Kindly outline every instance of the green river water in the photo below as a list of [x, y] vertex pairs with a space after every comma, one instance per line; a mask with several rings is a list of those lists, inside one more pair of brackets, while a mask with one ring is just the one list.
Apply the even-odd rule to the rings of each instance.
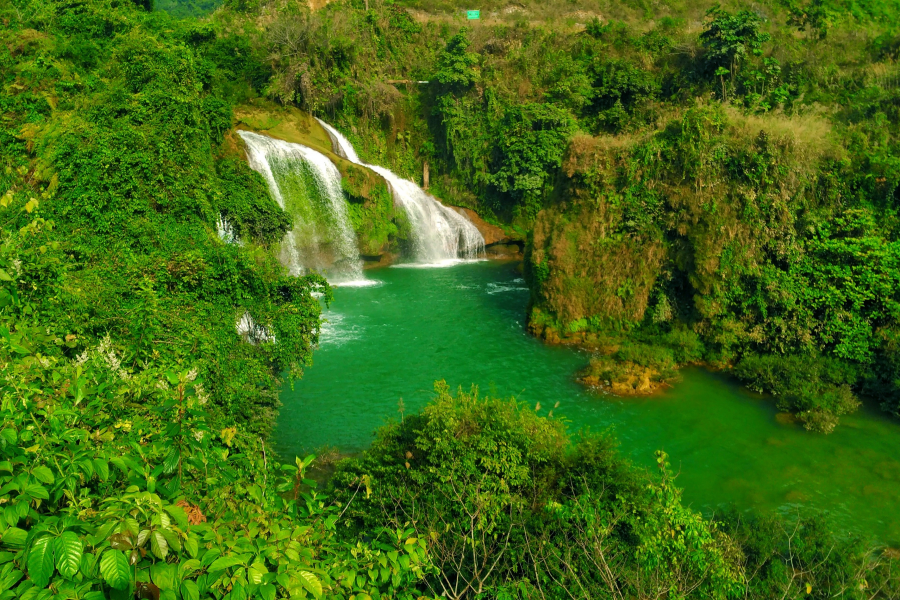
[[588, 391], [574, 381], [574, 373], [588, 362], [588, 355], [571, 349], [547, 346], [525, 333], [525, 311], [529, 292], [510, 263], [474, 262], [444, 268], [394, 267], [367, 273], [379, 286], [338, 288], [313, 363], [302, 380], [285, 389], [274, 441], [282, 455], [291, 456], [331, 445], [350, 452], [366, 449], [377, 426], [398, 417], [398, 400], [402, 398], [407, 411], [416, 411], [430, 399], [434, 380], [445, 379], [452, 387], [477, 385], [485, 393], [514, 396], [531, 405], [541, 403], [543, 415], [559, 401], [553, 416], [566, 418], [571, 429], [615, 430], [623, 452], [640, 465], [651, 465], [655, 449], [668, 451], [686, 502], [707, 514], [728, 506], [795, 512], [807, 507], [827, 510], [839, 526], [896, 546], [900, 541], [900, 424], [868, 406], [846, 418], [832, 435], [811, 434], [797, 425], [778, 424], [773, 400], [748, 393], [727, 377], [697, 368], [684, 369], [682, 381], [660, 395], [647, 398], [619, 398]]

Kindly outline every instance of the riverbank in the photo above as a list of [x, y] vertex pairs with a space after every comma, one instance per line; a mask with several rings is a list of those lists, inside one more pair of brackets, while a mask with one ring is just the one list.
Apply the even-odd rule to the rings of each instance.
[[482, 261], [441, 268], [402, 265], [366, 272], [378, 284], [364, 288], [338, 288], [323, 328], [321, 345], [302, 380], [282, 390], [280, 416], [272, 439], [279, 453], [288, 456], [327, 447], [355, 453], [370, 447], [374, 428], [417, 412], [432, 399], [434, 380], [445, 379], [451, 387], [477, 385], [494, 396], [515, 396], [545, 416], [565, 419], [570, 430], [614, 431], [623, 453], [640, 466], [655, 468], [654, 450], [664, 449], [670, 456], [688, 504], [711, 515], [732, 506], [740, 510], [775, 511], [788, 515], [822, 509], [845, 531], [856, 531], [896, 545], [900, 542], [900, 521], [896, 515], [895, 498], [900, 497], [900, 462], [896, 457], [899, 425], [869, 405], [843, 419], [842, 426], [829, 436], [810, 433], [801, 424], [784, 422], [771, 398], [746, 391], [726, 374], [690, 366], [680, 370], [680, 381], [649, 396], [622, 397], [590, 391], [572, 377], [589, 359], [589, 354], [571, 346], [549, 346], [526, 332], [525, 314], [529, 293], [514, 263]]

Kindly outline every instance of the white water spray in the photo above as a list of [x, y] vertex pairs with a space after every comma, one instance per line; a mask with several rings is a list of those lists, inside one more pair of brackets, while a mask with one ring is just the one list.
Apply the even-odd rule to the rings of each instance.
[[330, 136], [334, 150], [338, 155], [352, 162], [370, 169], [382, 176], [390, 185], [395, 201], [403, 208], [409, 220], [413, 237], [413, 250], [415, 259], [419, 262], [431, 263], [463, 258], [474, 258], [484, 250], [484, 239], [480, 232], [465, 216], [442, 204], [411, 181], [403, 179], [387, 169], [379, 166], [366, 164], [360, 160], [351, 143], [333, 127], [321, 120], [317, 119]]
[[293, 218], [293, 229], [286, 234], [281, 247], [281, 259], [292, 275], [301, 275], [313, 270], [324, 273], [330, 281], [338, 283], [364, 280], [356, 237], [348, 217], [346, 202], [341, 187], [341, 173], [327, 157], [303, 145], [290, 143], [247, 131], [237, 131], [246, 144], [249, 166], [264, 176], [274, 200]]

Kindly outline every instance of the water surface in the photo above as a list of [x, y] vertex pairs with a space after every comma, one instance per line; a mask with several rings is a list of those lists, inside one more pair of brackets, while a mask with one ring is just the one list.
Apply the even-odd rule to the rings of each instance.
[[588, 362], [588, 356], [572, 349], [546, 346], [524, 332], [528, 290], [512, 264], [477, 262], [442, 268], [389, 268], [367, 273], [381, 285], [338, 289], [313, 364], [302, 379], [282, 394], [283, 405], [275, 435], [277, 447], [286, 456], [329, 446], [356, 452], [369, 446], [374, 430], [389, 419], [399, 419], [398, 402], [402, 397], [407, 412], [420, 409], [432, 396], [433, 381], [444, 378], [452, 386], [477, 384], [484, 393], [515, 397], [534, 406], [540, 402], [543, 415], [559, 401], [553, 415], [568, 419], [570, 428], [613, 429], [624, 453], [640, 464], [651, 466], [655, 449], [668, 452], [687, 503], [707, 513], [732, 505], [740, 509], [768, 509], [793, 512], [808, 506], [829, 511], [842, 528], [877, 537], [881, 541], [897, 544], [900, 539], [900, 424], [870, 408], [845, 418], [833, 435], [810, 434], [799, 426], [778, 423], [773, 401], [748, 393], [726, 377], [697, 368], [683, 370], [683, 380], [662, 394], [648, 398], [619, 398], [588, 391], [574, 381], [574, 373]]

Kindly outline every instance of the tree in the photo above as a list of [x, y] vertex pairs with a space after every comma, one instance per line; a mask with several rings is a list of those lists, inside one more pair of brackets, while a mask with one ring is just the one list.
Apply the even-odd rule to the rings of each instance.
[[445, 49], [441, 53], [438, 60], [438, 69], [435, 75], [436, 80], [453, 91], [460, 91], [471, 86], [478, 81], [479, 75], [476, 66], [480, 60], [478, 54], [466, 51], [471, 44], [467, 37], [467, 30], [464, 28], [449, 40]]
[[738, 68], [749, 56], [761, 56], [763, 44], [770, 40], [770, 34], [759, 31], [762, 20], [758, 15], [749, 11], [742, 11], [733, 15], [717, 6], [707, 11], [707, 28], [700, 36], [701, 43], [706, 50], [706, 60], [710, 70], [721, 76], [723, 68], [727, 69], [733, 82]]
[[815, 34], [819, 40], [826, 39], [828, 31], [835, 23], [838, 17], [838, 13], [828, 5], [825, 0], [811, 0], [803, 5], [791, 3], [788, 9], [790, 13], [788, 23], [797, 27], [799, 31], [808, 31]]

